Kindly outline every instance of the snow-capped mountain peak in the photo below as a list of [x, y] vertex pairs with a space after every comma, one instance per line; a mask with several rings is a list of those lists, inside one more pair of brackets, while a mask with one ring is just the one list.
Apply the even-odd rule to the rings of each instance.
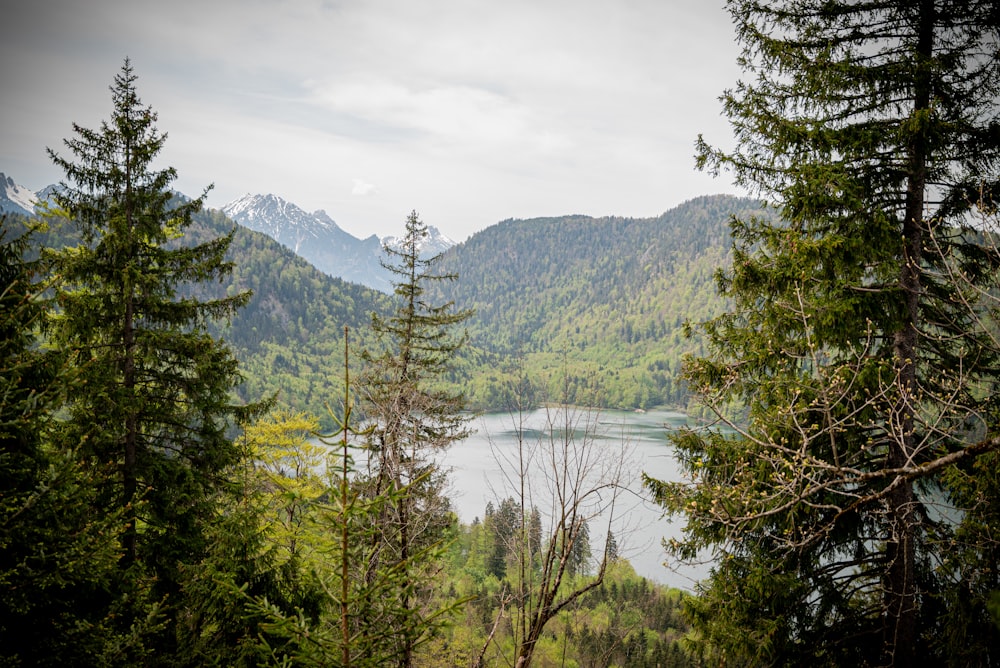
[[0, 172], [0, 213], [33, 214], [35, 207], [39, 201], [38, 195], [23, 186], [16, 184], [12, 178]]
[[320, 210], [310, 213], [276, 195], [252, 195], [248, 194], [225, 205], [221, 211], [236, 222], [253, 230], [267, 234], [311, 263], [325, 273], [387, 292], [392, 288], [378, 259], [381, 254], [381, 244], [374, 235], [363, 241], [341, 229], [325, 211]]
[[[426, 237], [418, 243], [418, 250], [421, 256], [426, 257], [437, 255], [444, 252], [457, 244], [449, 238], [441, 233], [436, 227], [428, 225], [427, 228], [428, 233]], [[387, 236], [382, 239], [382, 245], [395, 249], [399, 249], [403, 238], [394, 236]]]
[[326, 213], [321, 210], [311, 214], [292, 203], [272, 194], [264, 195], [253, 195], [247, 194], [225, 205], [221, 210], [231, 219], [247, 227], [267, 234], [299, 253], [303, 242], [319, 239], [332, 235], [346, 235]]
[[[232, 220], [253, 230], [265, 233], [295, 252], [325, 273], [387, 292], [392, 290], [391, 275], [381, 264], [384, 246], [398, 248], [399, 238], [390, 236], [380, 240], [374, 235], [362, 240], [342, 230], [323, 209], [309, 213], [296, 205], [272, 194], [264, 195], [247, 194], [225, 205], [221, 210]], [[423, 240], [419, 250], [423, 257], [440, 254], [455, 244], [434, 227], [428, 226], [428, 237]]]

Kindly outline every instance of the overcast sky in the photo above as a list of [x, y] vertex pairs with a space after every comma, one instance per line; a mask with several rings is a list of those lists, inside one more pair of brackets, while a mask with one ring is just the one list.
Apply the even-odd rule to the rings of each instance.
[[0, 170], [34, 191], [63, 178], [44, 153], [47, 146], [62, 152], [73, 122], [94, 129], [111, 114], [109, 86], [127, 55], [133, 62], [141, 98], [159, 113], [158, 128], [168, 134], [161, 163], [178, 169], [177, 189], [193, 196], [214, 182], [207, 204], [217, 208], [246, 193], [274, 193], [310, 211], [323, 208], [345, 230], [357, 236], [399, 234], [411, 209], [456, 241], [503, 219], [567, 214], [653, 216], [697, 195], [736, 191], [726, 177], [715, 179], [694, 169], [693, 146], [699, 132], [718, 146], [731, 142], [717, 97], [739, 77], [730, 18], [718, 0], [175, 0], [13, 0], [0, 8]]

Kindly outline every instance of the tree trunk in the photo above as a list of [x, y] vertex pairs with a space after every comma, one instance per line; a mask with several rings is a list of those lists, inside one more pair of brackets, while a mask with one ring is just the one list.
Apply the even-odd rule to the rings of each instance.
[[[920, 129], [910, 140], [908, 150], [908, 178], [903, 225], [902, 267], [899, 284], [905, 303], [905, 320], [894, 338], [899, 390], [895, 413], [901, 439], [891, 439], [887, 464], [891, 469], [910, 465], [916, 449], [914, 396], [917, 389], [916, 368], [919, 316], [921, 297], [921, 271], [924, 230], [924, 203], [927, 179], [927, 144]], [[916, 594], [916, 543], [918, 531], [915, 496], [912, 483], [907, 480], [889, 495], [891, 532], [887, 549], [889, 566], [884, 597], [886, 620], [883, 643], [884, 661], [887, 665], [912, 666], [916, 662], [919, 624]], [[935, 19], [933, 1], [921, 0], [918, 31], [918, 58], [926, 63], [932, 55]], [[926, 72], [918, 72], [912, 116], [918, 117], [930, 110], [930, 84]]]
[[127, 144], [125, 154], [126, 172], [125, 209], [128, 252], [123, 284], [123, 297], [125, 301], [125, 309], [122, 335], [123, 353], [123, 383], [128, 405], [124, 426], [125, 430], [123, 461], [123, 504], [126, 522], [123, 538], [123, 563], [126, 567], [137, 560], [137, 514], [135, 505], [138, 488], [137, 456], [138, 418], [135, 407], [136, 363], [134, 278], [131, 274], [131, 260], [135, 255], [135, 234], [132, 209], [131, 172], [132, 157], [131, 146]]

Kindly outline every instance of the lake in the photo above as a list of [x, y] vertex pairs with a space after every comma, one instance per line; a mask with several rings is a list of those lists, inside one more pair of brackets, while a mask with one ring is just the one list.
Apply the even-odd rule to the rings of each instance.
[[[572, 409], [568, 418], [587, 422], [576, 425], [574, 437], [577, 446], [584, 445], [595, 466], [622, 463], [625, 448], [625, 463], [630, 465], [632, 474], [627, 482], [629, 492], [618, 499], [611, 528], [622, 556], [628, 559], [640, 575], [669, 586], [690, 590], [698, 579], [707, 575], [708, 566], [667, 567], [664, 563], [667, 558], [661, 544], [662, 538], [680, 535], [680, 519], [669, 522], [641, 485], [641, 472], [662, 480], [680, 480], [679, 469], [666, 438], [669, 429], [685, 425], [688, 421], [684, 413], [662, 410], [651, 410], [645, 413], [605, 410], [585, 414], [583, 409]], [[521, 416], [523, 439], [518, 439], [516, 426], [520, 418], [507, 414], [488, 414], [474, 418], [470, 425], [475, 432], [466, 439], [453, 445], [438, 461], [450, 471], [452, 503], [462, 522], [470, 523], [476, 518], [482, 518], [488, 501], [498, 505], [503, 498], [518, 496], [517, 455], [519, 441], [536, 450], [527, 476], [534, 502], [542, 512], [544, 525], [552, 494], [547, 491], [551, 477], [544, 474], [553, 469], [548, 446], [551, 423], [563, 424], [567, 416], [539, 409]], [[601, 554], [608, 525], [606, 511], [588, 523], [594, 554]], [[608, 475], [606, 469], [590, 476]], [[608, 494], [603, 492], [602, 502], [607, 504]]]

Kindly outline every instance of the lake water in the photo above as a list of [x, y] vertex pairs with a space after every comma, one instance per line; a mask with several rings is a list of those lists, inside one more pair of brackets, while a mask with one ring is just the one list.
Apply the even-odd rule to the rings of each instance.
[[[611, 527], [622, 556], [628, 559], [640, 575], [670, 586], [690, 590], [698, 579], [707, 575], [707, 565], [679, 567], [663, 563], [668, 559], [661, 545], [662, 538], [680, 535], [680, 519], [669, 522], [641, 485], [641, 472], [662, 480], [680, 480], [680, 473], [666, 437], [669, 430], [687, 424], [686, 415], [676, 412], [655, 409], [644, 413], [604, 410], [587, 414], [581, 409], [572, 409], [568, 419], [577, 421], [573, 439], [578, 448], [577, 455], [590, 457], [587, 463], [597, 467], [624, 462], [631, 474], [626, 481], [629, 492], [618, 497]], [[452, 505], [464, 524], [483, 517], [487, 502], [498, 506], [503, 497], [518, 497], [517, 455], [520, 442], [534, 454], [526, 477], [534, 504], [540, 508], [545, 526], [551, 505], [551, 434], [566, 433], [561, 427], [567, 416], [540, 408], [520, 417], [507, 414], [489, 414], [477, 417], [469, 424], [476, 432], [450, 448], [439, 461], [450, 471]], [[594, 554], [601, 554], [608, 525], [606, 510], [588, 523]], [[593, 487], [594, 477], [609, 474], [606, 467], [583, 483], [586, 489]], [[609, 493], [601, 493], [600, 503], [607, 505]], [[517, 438], [519, 421], [523, 438]]]

